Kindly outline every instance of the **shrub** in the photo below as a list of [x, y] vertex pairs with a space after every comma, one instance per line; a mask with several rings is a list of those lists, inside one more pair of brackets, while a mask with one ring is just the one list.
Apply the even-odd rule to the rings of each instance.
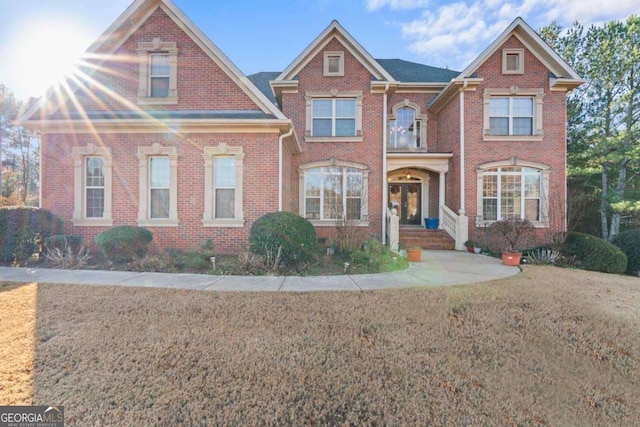
[[147, 246], [152, 241], [153, 237], [152, 233], [145, 228], [133, 226], [118, 226], [105, 231], [95, 237], [95, 243], [107, 259], [115, 261], [127, 261], [143, 257], [147, 252]]
[[535, 244], [535, 230], [533, 224], [529, 221], [525, 219], [513, 218], [515, 219], [506, 219], [494, 222], [488, 228], [487, 233], [491, 242], [491, 250], [497, 249], [502, 252], [514, 253], [515, 252], [521, 252]]
[[8, 261], [18, 259], [25, 259], [37, 252], [39, 252], [45, 238], [54, 234], [60, 234], [63, 229], [63, 222], [53, 214], [46, 210], [38, 208], [22, 206], [9, 206], [0, 208], [0, 260]]
[[566, 258], [572, 259], [571, 263], [582, 269], [601, 272], [621, 274], [626, 271], [627, 263], [627, 256], [616, 246], [596, 236], [575, 232], [568, 233], [562, 251], [562, 255]]
[[85, 266], [91, 257], [89, 249], [81, 245], [77, 249], [73, 249], [69, 244], [63, 247], [59, 247], [47, 248], [44, 256], [55, 268], [70, 269], [79, 269]]
[[611, 243], [620, 248], [628, 257], [627, 272], [636, 275], [640, 274], [640, 229], [624, 231], [613, 238]]
[[60, 249], [64, 250], [68, 247], [75, 251], [82, 245], [82, 236], [76, 235], [53, 235], [45, 238], [44, 243], [45, 249], [52, 250], [56, 249]]
[[257, 219], [251, 227], [250, 236], [250, 251], [256, 254], [263, 255], [278, 253], [278, 247], [282, 247], [281, 260], [289, 264], [295, 261], [294, 257], [297, 253], [298, 261], [309, 261], [317, 249], [317, 238], [315, 229], [309, 221], [291, 212], [277, 212], [267, 214]]

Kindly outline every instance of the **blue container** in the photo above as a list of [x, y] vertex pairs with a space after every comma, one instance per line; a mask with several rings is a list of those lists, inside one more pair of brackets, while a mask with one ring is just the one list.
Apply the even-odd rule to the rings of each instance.
[[439, 225], [439, 219], [437, 218], [425, 218], [425, 227], [428, 229], [437, 229]]

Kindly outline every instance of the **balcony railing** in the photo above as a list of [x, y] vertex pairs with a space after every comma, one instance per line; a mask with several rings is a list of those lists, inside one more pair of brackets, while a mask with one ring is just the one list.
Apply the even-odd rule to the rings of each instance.
[[421, 142], [416, 134], [407, 132], [407, 133], [395, 135], [391, 134], [388, 141], [387, 148], [387, 152], [427, 152], [426, 146], [422, 146]]

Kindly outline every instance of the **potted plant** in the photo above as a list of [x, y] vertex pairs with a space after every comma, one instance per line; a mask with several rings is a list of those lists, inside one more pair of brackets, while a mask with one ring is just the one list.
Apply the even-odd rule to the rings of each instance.
[[466, 247], [468, 252], [477, 254], [481, 253], [481, 247], [479, 243], [477, 242], [471, 241], [469, 240], [464, 243]]
[[523, 249], [532, 246], [535, 238], [535, 230], [531, 222], [525, 219], [507, 219], [494, 222], [489, 226], [488, 231], [497, 248], [502, 252], [502, 261], [504, 265], [519, 266]]
[[422, 249], [420, 246], [416, 245], [417, 246], [412, 246], [406, 249], [408, 261], [413, 262], [420, 262], [421, 260], [422, 253]]

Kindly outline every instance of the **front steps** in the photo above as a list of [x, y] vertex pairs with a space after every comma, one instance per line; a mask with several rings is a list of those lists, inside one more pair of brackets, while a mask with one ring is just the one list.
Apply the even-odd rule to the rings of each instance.
[[400, 226], [399, 231], [399, 240], [401, 247], [405, 249], [415, 246], [419, 246], [424, 249], [433, 250], [453, 250], [455, 247], [455, 242], [444, 230], [438, 229], [429, 229], [419, 226]]

